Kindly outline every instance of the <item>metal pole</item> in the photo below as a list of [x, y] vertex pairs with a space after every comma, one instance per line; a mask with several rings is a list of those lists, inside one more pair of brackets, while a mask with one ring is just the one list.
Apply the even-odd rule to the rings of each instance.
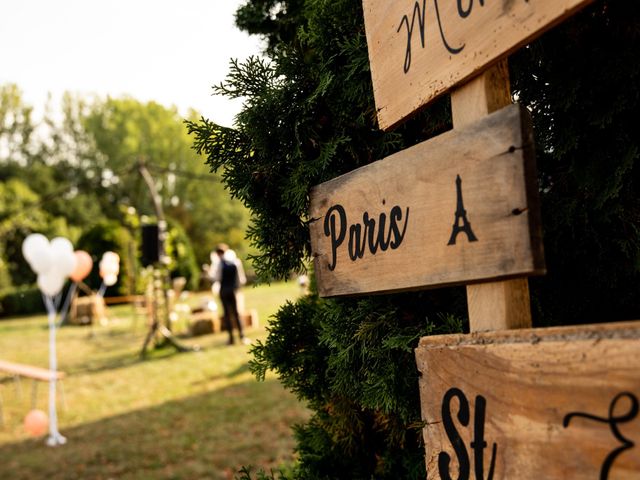
[[[163, 268], [168, 264], [165, 247], [165, 243], [167, 236], [167, 224], [164, 215], [161, 198], [159, 194], [154, 180], [142, 160], [140, 160], [138, 166], [141, 175], [148, 187], [150, 192], [156, 215], [158, 219], [158, 230], [159, 262]], [[164, 315], [164, 321], [166, 328], [170, 331], [171, 329], [168, 306], [169, 299], [167, 289], [163, 286], [162, 290], [163, 294], [163, 299], [165, 304]]]
[[[166, 255], [165, 244], [167, 236], [167, 223], [164, 216], [161, 199], [154, 181], [141, 158], [138, 163], [138, 168], [142, 177], [147, 185], [151, 194], [152, 200], [158, 221], [159, 262], [162, 268], [166, 273], [166, 266], [168, 263], [168, 259]], [[144, 343], [141, 355], [145, 355], [147, 345], [152, 335], [159, 330], [165, 340], [181, 352], [199, 350], [199, 346], [190, 347], [186, 347], [178, 343], [173, 336], [171, 331], [169, 305], [169, 298], [167, 289], [165, 285], [168, 285], [168, 271], [164, 279], [162, 287], [162, 291], [164, 303], [164, 326], [160, 326], [155, 322]], [[156, 281], [155, 274], [152, 282]], [[154, 286], [154, 298], [155, 296], [155, 284]]]

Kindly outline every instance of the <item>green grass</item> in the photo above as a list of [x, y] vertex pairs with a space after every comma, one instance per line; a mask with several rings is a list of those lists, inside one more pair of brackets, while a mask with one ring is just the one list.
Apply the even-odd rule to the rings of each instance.
[[[248, 346], [226, 346], [226, 333], [181, 340], [185, 344], [201, 346], [202, 351], [178, 354], [171, 348], [152, 350], [145, 361], [138, 356], [147, 329], [143, 318], [134, 321], [129, 306], [112, 308], [109, 325], [90, 327], [66, 327], [60, 330], [57, 341], [59, 368], [68, 374], [64, 382], [65, 406], [59, 405], [60, 432], [68, 438], [68, 445], [52, 448], [46, 447], [42, 438], [28, 438], [22, 427], [23, 418], [31, 407], [31, 382], [23, 378], [21, 397], [12, 379], [6, 378], [0, 381], [5, 423], [0, 429], [0, 479], [230, 479], [243, 464], [268, 469], [293, 461], [293, 441], [290, 426], [307, 418], [308, 411], [270, 375], [265, 382], [256, 382], [248, 369]], [[48, 363], [48, 334], [45, 316], [0, 320], [0, 358], [45, 367]], [[294, 299], [298, 294], [297, 285], [291, 283], [245, 289], [246, 307], [258, 309], [261, 327], [247, 332], [251, 339], [264, 338], [266, 321], [286, 299]], [[40, 384], [37, 407], [47, 411], [47, 387]], [[193, 296], [188, 303], [198, 304], [202, 299]]]

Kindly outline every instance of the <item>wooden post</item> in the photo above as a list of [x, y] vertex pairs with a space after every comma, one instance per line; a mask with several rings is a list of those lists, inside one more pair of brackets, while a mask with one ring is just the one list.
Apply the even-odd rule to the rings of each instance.
[[[467, 296], [470, 330], [472, 332], [531, 327], [531, 318], [528, 281], [527, 277], [510, 280], [467, 285]], [[477, 120], [511, 103], [510, 86], [507, 60], [502, 60], [465, 84], [451, 92], [451, 105], [454, 128], [458, 128]]]

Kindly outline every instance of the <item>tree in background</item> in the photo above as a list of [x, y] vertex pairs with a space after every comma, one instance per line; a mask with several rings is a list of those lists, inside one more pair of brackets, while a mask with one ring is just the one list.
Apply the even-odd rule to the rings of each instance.
[[27, 164], [32, 155], [32, 150], [33, 146], [32, 135], [34, 131], [34, 125], [32, 119], [32, 108], [24, 103], [22, 99], [22, 94], [16, 84], [0, 85], [0, 163], [11, 161]]
[[65, 94], [61, 105], [62, 119], [54, 121], [49, 112], [41, 122], [34, 121], [31, 106], [26, 105], [17, 85], [0, 85], [0, 200], [0, 289], [31, 283], [35, 277], [22, 258], [19, 246], [26, 235], [37, 230], [51, 237], [63, 235], [76, 244], [82, 235], [109, 219], [128, 227], [135, 241], [139, 242], [139, 219], [132, 224], [130, 215], [154, 217], [150, 194], [137, 169], [137, 161], [144, 161], [158, 185], [166, 215], [177, 228], [183, 227], [187, 235], [178, 235], [180, 247], [170, 251], [186, 255], [175, 259], [181, 272], [191, 278], [195, 269], [194, 252], [198, 263], [207, 263], [213, 245], [222, 241], [229, 243], [242, 256], [247, 251], [244, 233], [248, 219], [248, 212], [239, 202], [230, 200], [217, 176], [211, 175], [193, 150], [181, 116], [176, 111], [153, 102], [143, 103], [131, 98], [86, 98]]
[[[265, 278], [282, 278], [309, 262], [308, 195], [310, 187], [450, 129], [449, 103], [446, 98], [388, 134], [377, 128], [360, 0], [305, 1], [249, 0], [237, 13], [238, 26], [266, 37], [268, 60], [251, 58], [243, 63], [233, 62], [226, 82], [214, 88], [218, 93], [247, 100], [233, 130], [203, 120], [188, 124], [198, 151], [206, 154], [208, 164], [221, 175], [230, 192], [250, 208], [254, 217], [248, 234], [260, 253], [253, 258], [256, 271]], [[640, 99], [637, 93], [640, 6], [632, 2], [599, 1], [516, 55], [511, 67], [515, 96], [533, 111], [536, 128], [548, 276], [531, 282], [536, 325], [596, 322], [636, 317], [640, 311], [640, 246], [638, 184], [639, 139], [633, 122]], [[320, 300], [315, 293], [281, 309], [271, 325], [268, 339], [254, 348], [253, 371], [262, 379], [269, 368], [275, 370], [285, 385], [306, 401], [314, 412], [308, 423], [296, 427], [299, 460], [290, 477], [304, 479], [424, 478], [424, 450], [422, 445], [417, 374], [412, 351], [421, 335], [459, 331], [466, 308], [462, 289], [444, 289], [435, 291], [348, 299]]]
[[120, 218], [113, 206], [116, 201], [136, 208], [139, 214], [154, 214], [149, 193], [136, 167], [136, 162], [143, 161], [154, 178], [162, 199], [165, 213], [183, 226], [192, 242], [199, 262], [207, 261], [214, 243], [210, 243], [212, 232], [225, 237], [246, 222], [247, 213], [240, 203], [231, 201], [217, 176], [209, 175], [200, 158], [194, 153], [182, 119], [175, 109], [168, 109], [154, 102], [142, 103], [130, 98], [116, 99], [109, 98], [103, 101], [96, 101], [88, 107], [69, 108], [68, 112], [78, 112], [76, 121], [68, 124], [79, 123], [83, 128], [68, 130], [82, 132], [90, 138], [94, 151], [83, 160], [85, 172], [97, 181], [95, 186], [105, 191], [101, 198], [103, 209], [112, 218]]
[[182, 277], [186, 278], [186, 288], [192, 290], [197, 289], [199, 281], [200, 271], [196, 262], [194, 251], [191, 242], [184, 229], [180, 224], [174, 221], [170, 221], [168, 226], [167, 239], [165, 245], [166, 254], [171, 258], [170, 262], [167, 266], [169, 270], [171, 278]]
[[74, 233], [64, 218], [53, 216], [44, 207], [43, 198], [34, 191], [23, 181], [11, 175], [6, 175], [5, 169], [0, 164], [0, 259], [8, 276], [5, 280], [4, 289], [14, 285], [30, 284], [35, 282], [36, 276], [23, 258], [21, 248], [24, 238], [30, 233], [35, 231], [40, 232], [51, 238], [58, 236], [71, 237]]

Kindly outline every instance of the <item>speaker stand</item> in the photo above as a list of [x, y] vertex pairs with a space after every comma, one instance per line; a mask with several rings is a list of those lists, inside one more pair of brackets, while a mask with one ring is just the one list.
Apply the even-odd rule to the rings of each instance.
[[163, 325], [160, 321], [159, 309], [163, 309], [163, 316], [167, 325], [170, 325], [169, 310], [169, 306], [166, 281], [163, 277], [161, 269], [153, 267], [153, 277], [151, 283], [151, 296], [152, 307], [151, 311], [152, 317], [152, 322], [143, 344], [140, 354], [141, 358], [146, 358], [147, 350], [152, 339], [157, 339], [159, 333], [162, 339], [160, 343], [156, 341], [156, 348], [160, 348], [169, 345], [176, 349], [178, 353], [187, 352], [200, 351], [200, 346], [187, 346], [183, 345], [177, 340], [168, 326]]

